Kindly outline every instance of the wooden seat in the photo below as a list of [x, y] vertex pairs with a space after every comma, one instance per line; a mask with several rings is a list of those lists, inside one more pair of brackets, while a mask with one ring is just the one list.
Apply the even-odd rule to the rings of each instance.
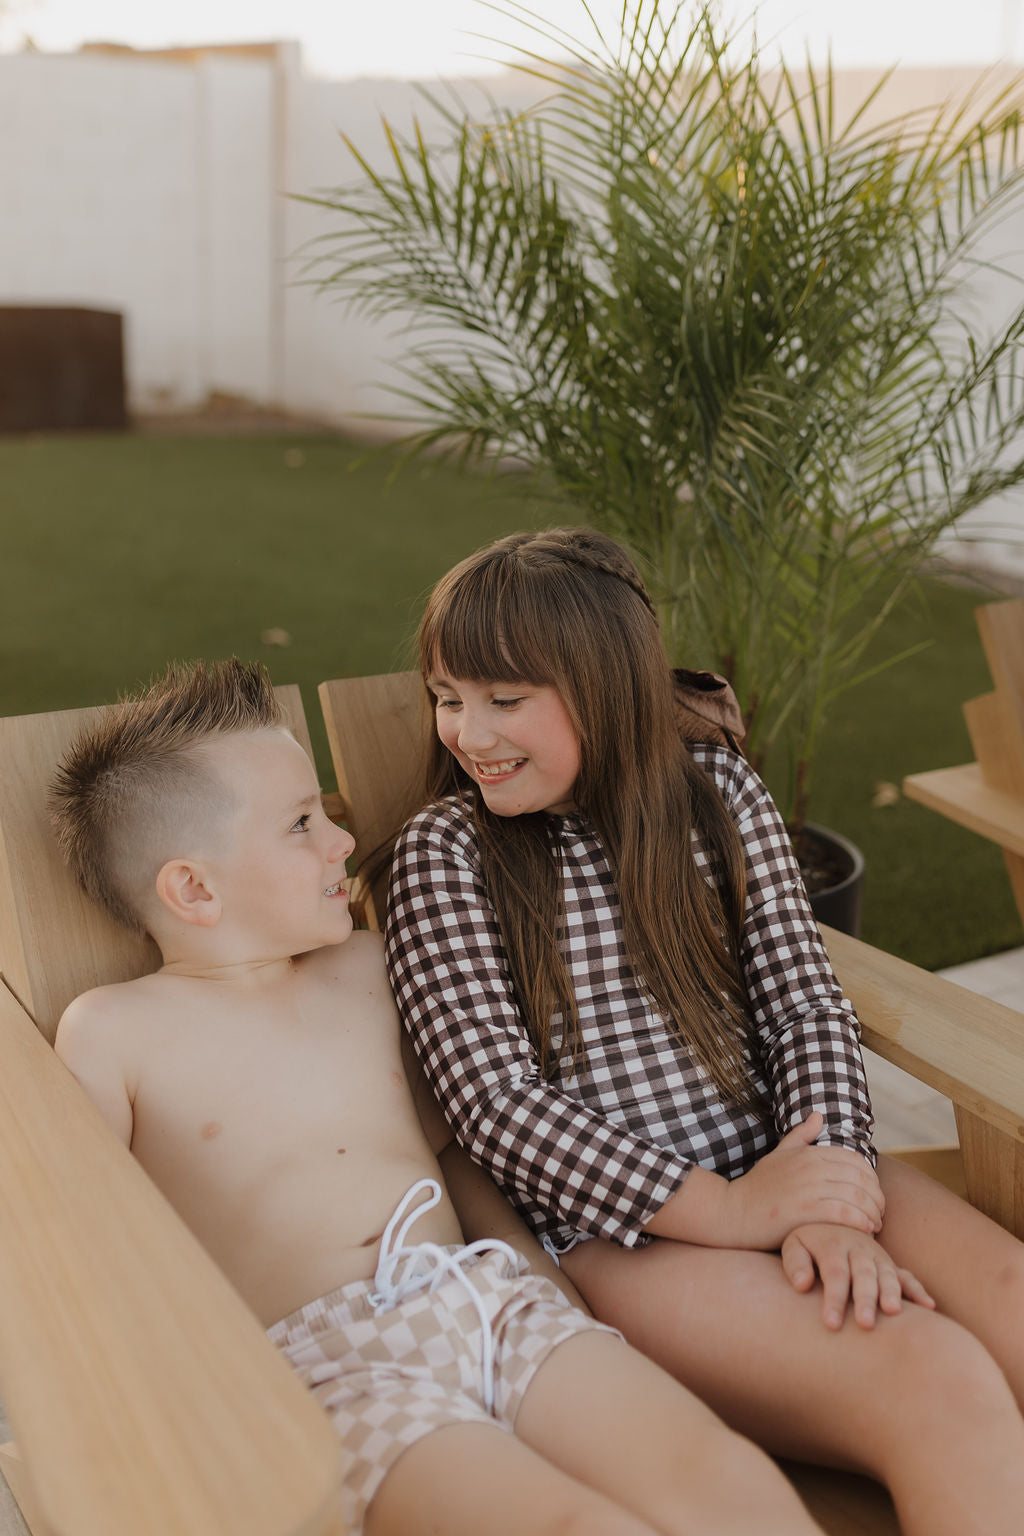
[[[49, 1049], [59, 1016], [72, 997], [87, 987], [125, 978], [159, 963], [154, 948], [120, 931], [79, 894], [59, 858], [45, 815], [45, 792], [58, 756], [71, 736], [100, 712], [87, 710], [0, 720], [0, 1226], [0, 1394], [17, 1443], [0, 1462], [38, 1536], [293, 1536], [342, 1535], [338, 1498], [339, 1456], [334, 1430], [249, 1311]], [[280, 691], [290, 724], [302, 740], [306, 735], [297, 688]]]
[[903, 780], [905, 794], [1001, 846], [1020, 916], [1024, 923], [1024, 600], [1014, 599], [978, 607], [976, 619], [995, 687], [993, 692], [966, 702], [963, 708], [976, 759], [974, 763], [910, 775]]
[[[1024, 1239], [1024, 1049], [1019, 1014], [836, 931], [822, 929], [832, 963], [862, 1022], [864, 1045], [953, 1100], [961, 1134], [964, 1171], [969, 1197], [977, 1206]], [[420, 675], [411, 672], [380, 677], [335, 680], [321, 685], [320, 699], [349, 827], [361, 848], [374, 847], [414, 809], [415, 785], [431, 720]], [[866, 1479], [787, 1464], [787, 1469], [814, 1514], [832, 1536], [898, 1536], [898, 1526], [886, 1492]], [[381, 914], [383, 893], [379, 884], [372, 895]]]

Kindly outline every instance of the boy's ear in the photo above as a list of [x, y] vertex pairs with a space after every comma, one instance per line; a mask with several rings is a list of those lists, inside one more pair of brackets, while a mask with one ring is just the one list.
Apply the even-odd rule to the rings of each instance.
[[158, 897], [167, 910], [180, 921], [196, 926], [213, 927], [219, 922], [222, 912], [221, 899], [205, 881], [202, 866], [192, 861], [179, 859], [166, 862], [161, 868], [156, 878], [155, 886]]

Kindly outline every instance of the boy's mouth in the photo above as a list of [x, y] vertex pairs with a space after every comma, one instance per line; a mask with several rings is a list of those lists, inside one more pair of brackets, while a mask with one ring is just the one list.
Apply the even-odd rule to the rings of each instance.
[[474, 763], [475, 770], [480, 778], [493, 778], [503, 776], [521, 767], [527, 761], [526, 757], [491, 763]]

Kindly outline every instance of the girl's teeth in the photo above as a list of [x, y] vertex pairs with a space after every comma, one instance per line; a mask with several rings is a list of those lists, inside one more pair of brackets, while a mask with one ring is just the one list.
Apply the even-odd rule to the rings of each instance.
[[482, 776], [493, 776], [508, 772], [520, 765], [523, 760], [509, 760], [499, 763], [485, 765], [477, 764], [477, 771]]

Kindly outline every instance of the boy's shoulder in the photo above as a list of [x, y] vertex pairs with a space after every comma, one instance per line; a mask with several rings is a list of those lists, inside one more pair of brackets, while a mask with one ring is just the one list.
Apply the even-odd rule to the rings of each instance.
[[371, 981], [385, 977], [383, 935], [374, 931], [358, 929], [353, 931], [342, 943], [324, 946], [295, 958], [305, 969], [344, 982]]
[[155, 973], [143, 977], [102, 985], [78, 995], [65, 1009], [58, 1024], [54, 1045], [58, 1055], [66, 1057], [71, 1049], [81, 1041], [94, 1043], [100, 1040], [111, 1044], [124, 1029], [137, 1028], [139, 1019], [151, 1016], [165, 990], [165, 979]]
[[166, 979], [158, 971], [144, 976], [101, 985], [79, 994], [65, 1009], [58, 1027], [98, 1027], [107, 1021], [115, 1022], [128, 1017], [137, 1017], [140, 1004], [152, 1006], [156, 999], [166, 988]]

